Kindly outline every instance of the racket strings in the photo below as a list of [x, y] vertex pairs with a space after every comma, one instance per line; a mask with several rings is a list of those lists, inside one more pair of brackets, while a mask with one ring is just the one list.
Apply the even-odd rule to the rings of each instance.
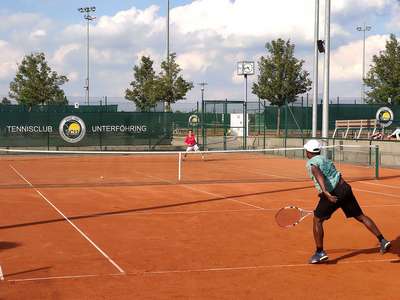
[[275, 217], [276, 219], [277, 224], [282, 227], [287, 227], [295, 224], [300, 221], [303, 217], [307, 215], [307, 212], [304, 212], [296, 208], [284, 208], [280, 210], [279, 210]]

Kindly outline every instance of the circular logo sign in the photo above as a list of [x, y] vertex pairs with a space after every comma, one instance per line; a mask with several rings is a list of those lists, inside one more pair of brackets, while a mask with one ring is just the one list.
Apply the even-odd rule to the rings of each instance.
[[392, 110], [390, 108], [386, 107], [382, 107], [377, 111], [376, 118], [377, 122], [383, 127], [389, 127], [392, 123], [394, 119], [394, 114]]
[[59, 132], [61, 136], [66, 142], [71, 143], [76, 143], [80, 141], [84, 138], [86, 132], [86, 128], [85, 124], [81, 118], [74, 116], [66, 116], [60, 123], [59, 128]]
[[200, 121], [200, 118], [196, 115], [191, 115], [189, 118], [189, 123], [191, 126], [195, 126], [199, 125]]

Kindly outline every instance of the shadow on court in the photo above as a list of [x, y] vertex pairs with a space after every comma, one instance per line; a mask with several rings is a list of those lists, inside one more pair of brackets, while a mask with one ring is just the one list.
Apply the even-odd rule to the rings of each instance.
[[11, 249], [15, 248], [21, 245], [20, 243], [10, 242], [4, 241], [0, 241], [0, 251]]
[[[310, 179], [307, 176], [295, 178], [297, 177], [290, 178], [285, 176], [275, 175], [279, 178], [264, 178], [266, 177], [259, 178], [225, 179], [207, 179], [185, 180], [179, 182], [167, 180], [142, 181], [134, 180], [131, 182], [121, 182], [107, 181], [107, 177], [104, 181], [98, 182], [82, 182], [48, 183], [42, 183], [34, 184], [31, 186], [25, 183], [11, 184], [0, 184], [0, 189], [21, 189], [44, 188], [86, 188], [109, 187], [120, 187], [163, 186], [167, 186], [185, 184], [200, 185], [205, 184], [209, 185], [218, 184], [233, 184], [256, 183], [273, 183], [278, 182], [280, 183], [285, 182], [310, 183]], [[345, 178], [348, 183], [373, 180], [372, 176], [350, 177]], [[400, 178], [400, 175], [392, 175], [390, 176], [381, 176], [380, 180]], [[292, 190], [299, 190], [312, 187], [310, 184], [309, 186], [296, 188]]]
[[44, 270], [48, 270], [52, 268], [53, 267], [47, 266], [49, 267], [44, 267], [28, 270], [12, 273], [8, 273], [4, 274], [4, 277], [8, 277], [18, 275], [24, 274], [31, 273]]
[[[325, 264], [336, 264], [340, 261], [343, 260], [363, 254], [372, 254], [379, 253], [379, 248], [378, 246], [373, 248], [362, 249], [356, 250], [338, 257], [333, 259], [328, 260]], [[400, 258], [400, 236], [397, 237], [397, 238], [391, 241], [391, 247], [388, 253], [397, 254]], [[336, 251], [334, 250], [330, 250], [332, 251], [327, 250], [329, 255], [329, 252], [333, 253]], [[399, 261], [394, 261], [391, 263], [400, 263], [400, 259]]]
[[[294, 191], [300, 188], [289, 188], [285, 189], [267, 191], [255, 193], [248, 193], [239, 195], [218, 197], [209, 199], [200, 200], [185, 202], [174, 203], [170, 204], [131, 209], [97, 213], [75, 216], [67, 216], [70, 221], [84, 219], [106, 216], [123, 214], [132, 213], [140, 213], [150, 211], [163, 209], [167, 208], [182, 207], [193, 205], [213, 202], [224, 201], [232, 199], [238, 199], [251, 196], [259, 196], [281, 192]], [[63, 222], [66, 220], [63, 218], [55, 218], [57, 219], [44, 220], [40, 221], [0, 226], [0, 229], [7, 229], [46, 224], [59, 222]], [[306, 187], [302, 187], [301, 189], [311, 188], [311, 185]]]

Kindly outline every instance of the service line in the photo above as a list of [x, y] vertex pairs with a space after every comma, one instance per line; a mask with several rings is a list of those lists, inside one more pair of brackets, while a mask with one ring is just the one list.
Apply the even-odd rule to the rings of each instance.
[[45, 196], [30, 182], [17, 170], [11, 165], [9, 165], [12, 170], [31, 187], [36, 191], [36, 193], [40, 195], [42, 199], [43, 199], [55, 210], [81, 235], [83, 237], [103, 256], [121, 273], [125, 273], [125, 271], [112, 259], [96, 244], [79, 228], [52, 203], [49, 199]]

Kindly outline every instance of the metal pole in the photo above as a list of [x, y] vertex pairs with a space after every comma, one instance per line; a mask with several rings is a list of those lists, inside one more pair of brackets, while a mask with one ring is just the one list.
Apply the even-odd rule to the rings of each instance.
[[[167, 0], [167, 41], [167, 75], [168, 83], [170, 83], [170, 2], [171, 1]], [[169, 105], [167, 101], [164, 103], [165, 107], [164, 111], [169, 111]]]
[[167, 62], [169, 67], [169, 62], [170, 44], [170, 2], [171, 1], [167, 0]]
[[317, 123], [318, 91], [318, 66], [319, 58], [318, 47], [317, 43], [319, 36], [319, 0], [315, 0], [315, 16], [314, 39], [314, 69], [313, 90], [313, 94], [312, 117], [312, 137], [315, 138], [317, 134]]
[[181, 181], [182, 171], [181, 172], [182, 166], [181, 167], [182, 160], [182, 154], [180, 151], [178, 154], [178, 181]]
[[365, 75], [366, 67], [365, 69], [366, 50], [366, 32], [371, 30], [372, 27], [371, 26], [367, 26], [364, 22], [363, 26], [359, 26], [355, 29], [357, 29], [357, 31], [362, 31], [363, 33], [363, 45], [362, 64], [362, 86], [361, 97], [363, 104], [365, 101], [365, 82], [364, 84]]
[[285, 158], [287, 154], [286, 148], [287, 148], [288, 129], [288, 103], [286, 98], [285, 100], [285, 137], [284, 142], [285, 154]]
[[89, 41], [89, 24], [90, 20], [91, 19], [87, 18], [87, 71], [86, 88], [86, 99], [87, 105], [89, 105], [90, 93], [90, 87], [89, 70], [89, 59], [90, 55], [89, 46], [90, 48]]
[[245, 95], [244, 112], [244, 145], [244, 149], [247, 149], [247, 114], [247, 95], [248, 83], [247, 74], [244, 75], [245, 79]]
[[363, 38], [363, 57], [362, 74], [362, 103], [365, 103], [365, 85], [364, 81], [365, 77], [365, 56], [366, 46], [365, 48], [366, 40], [366, 30], [365, 25], [364, 23]]
[[324, 82], [323, 105], [323, 111], [322, 138], [327, 140], [329, 131], [329, 97], [330, 75], [330, 27], [331, 5], [331, 0], [326, 0], [325, 9], [325, 50], [324, 73]]
[[78, 11], [83, 14], [84, 14], [84, 18], [87, 22], [87, 26], [86, 30], [87, 38], [86, 36], [87, 41], [86, 54], [86, 81], [85, 85], [86, 93], [86, 101], [87, 105], [89, 105], [90, 93], [90, 76], [89, 72], [90, 72], [89, 66], [90, 62], [90, 37], [89, 39], [90, 31], [90, 21], [92, 21], [96, 19], [96, 17], [91, 15], [92, 12], [93, 14], [96, 10], [96, 6], [91, 6], [93, 7], [84, 7], [78, 8]]

